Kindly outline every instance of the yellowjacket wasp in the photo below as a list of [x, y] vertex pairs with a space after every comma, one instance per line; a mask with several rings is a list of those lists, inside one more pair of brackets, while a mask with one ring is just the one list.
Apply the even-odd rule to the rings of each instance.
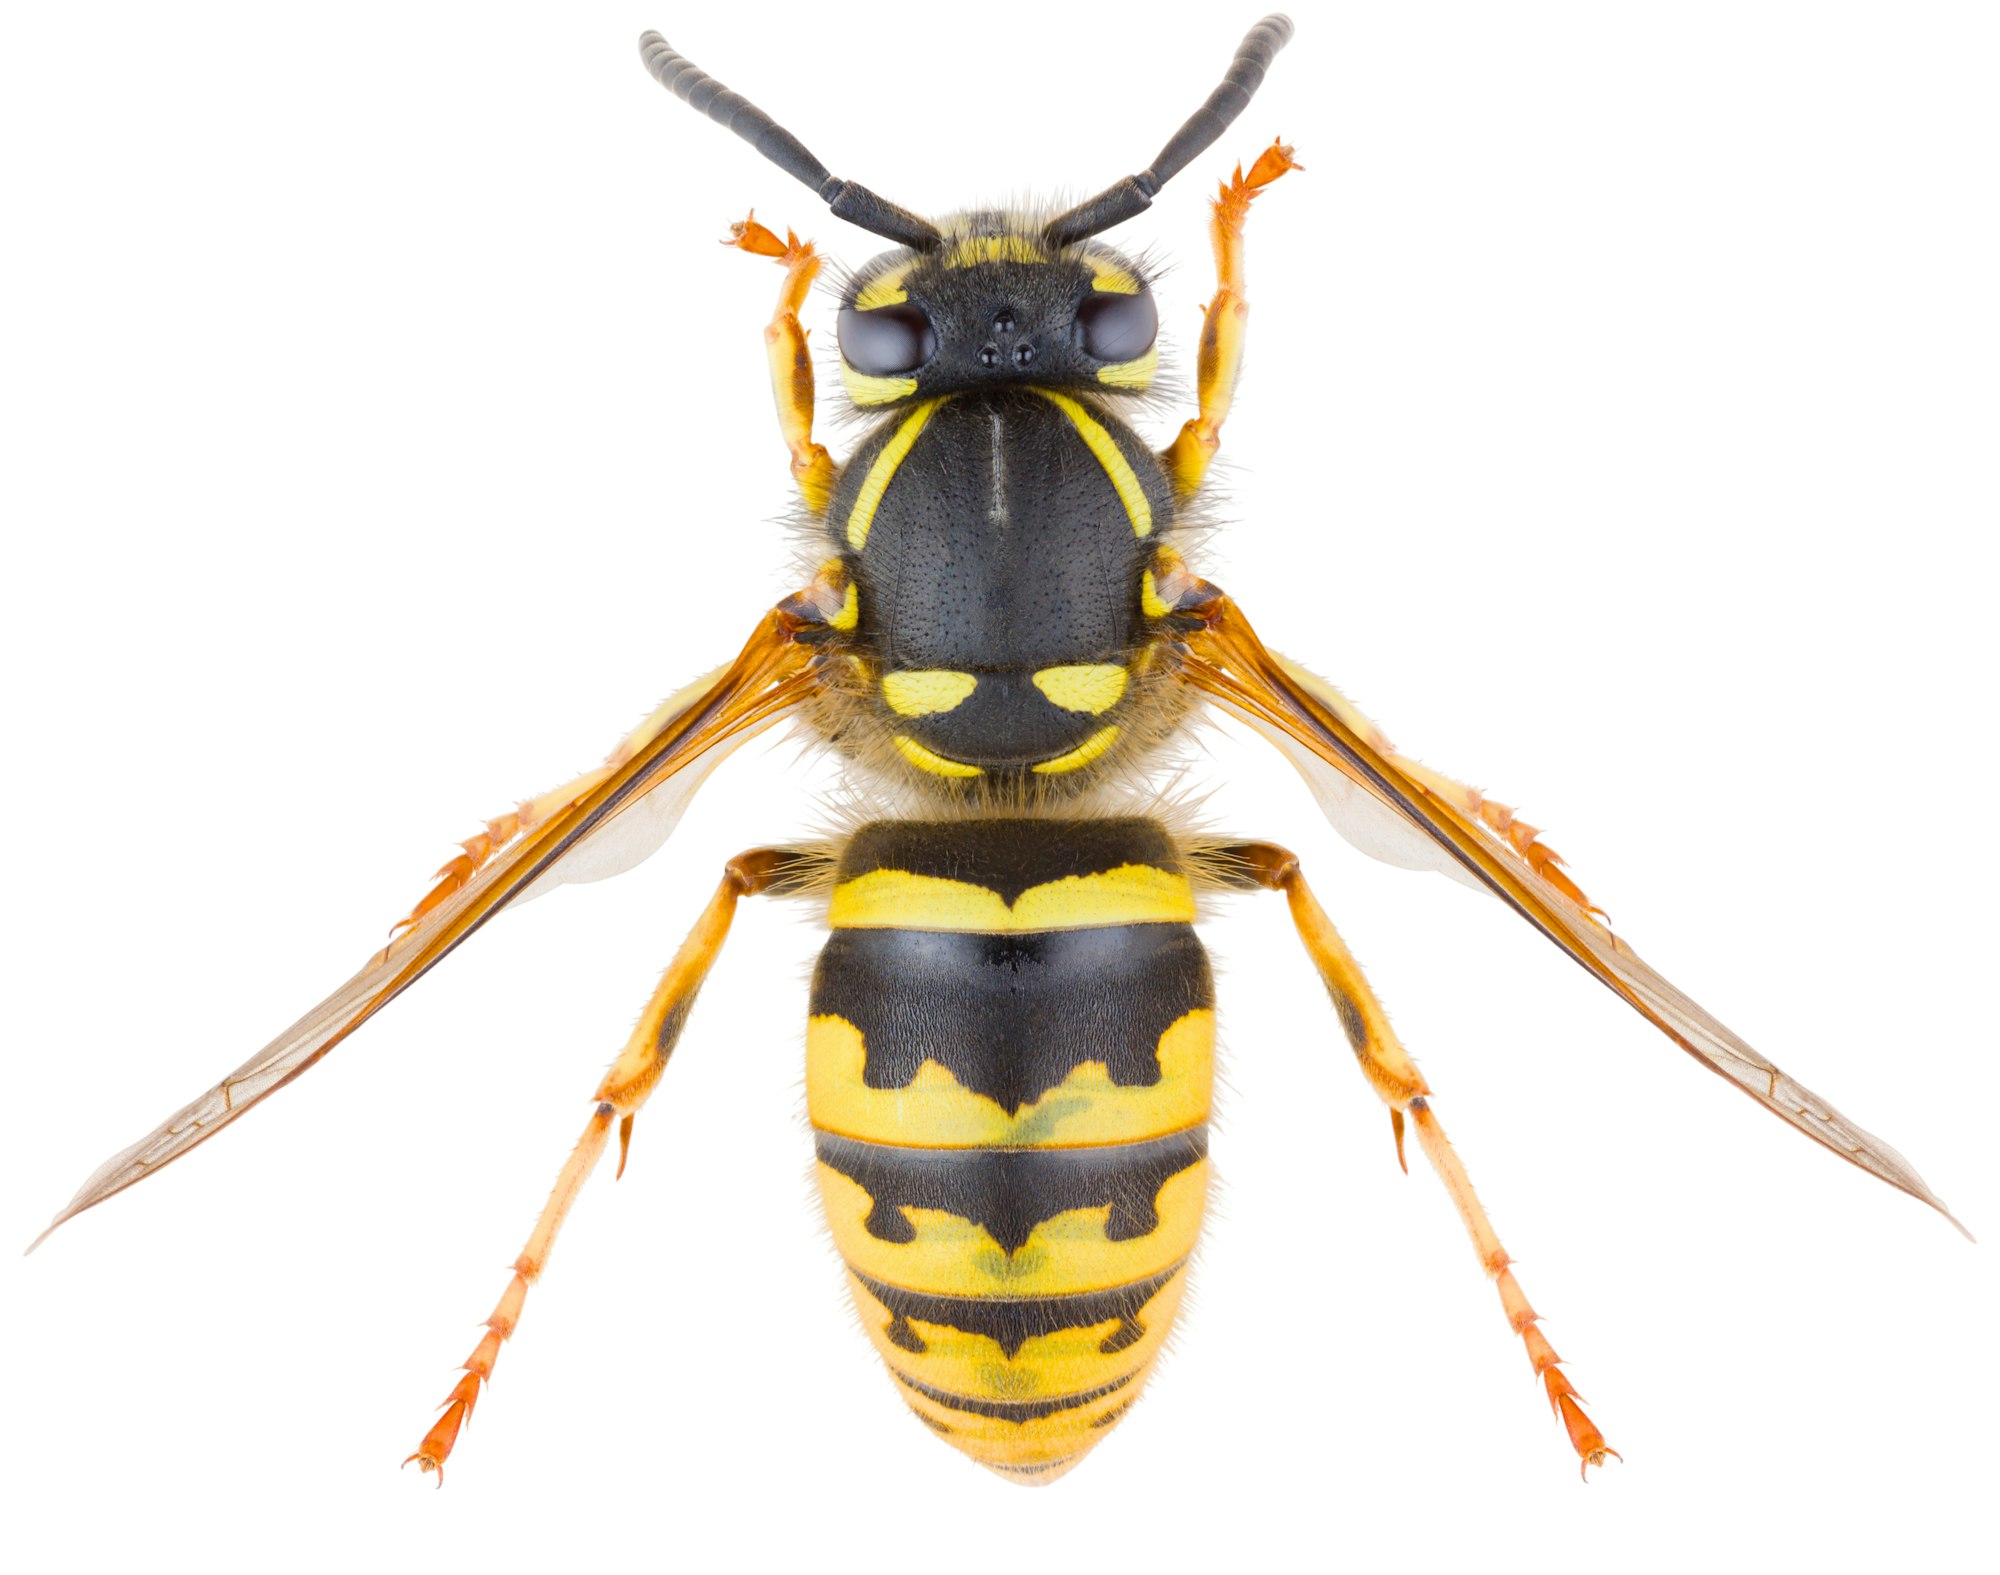
[[[819, 594], [816, 591], [816, 600], [814, 600], [814, 612], [818, 612], [822, 621], [838, 629], [838, 621], [844, 610], [844, 590], [852, 590], [852, 584], [843, 588], [837, 584], [826, 584], [826, 586], [822, 586], [822, 592], [826, 592], [826, 594]], [[1200, 872], [1209, 877], [1214, 877], [1214, 879], [1228, 879], [1228, 862], [1224, 856], [1228, 849], [1228, 845], [1223, 845], [1218, 849], [1209, 849], [1205, 847], [1199, 850], [1203, 852], [1205, 857], [1212, 857], [1212, 863], [1206, 863]], [[1044, 766], [1044, 764], [1051, 764], [1057, 760], [1062, 760], [1071, 754], [1076, 754], [1091, 744], [1104, 730], [1100, 729], [1083, 736], [1073, 750], [1066, 750], [1066, 752], [1058, 752], [1058, 754], [1042, 754], [1038, 760], [1034, 760], [1030, 769], [1031, 771], [1033, 766]], [[1262, 869], [1262, 873], [1275, 881], [1288, 881], [1289, 877], [1282, 872], [1282, 865], [1259, 865], [1253, 857], [1247, 853], [1239, 853], [1236, 856], [1236, 862], [1253, 871], [1257, 869]], [[969, 763], [963, 751], [959, 754], [949, 754], [943, 750], [930, 750], [930, 746], [912, 740], [920, 750], [926, 750], [934, 760], [941, 760], [953, 766], [965, 766]], [[1128, 857], [1119, 867], [1123, 867], [1127, 863], [1131, 863], [1142, 869], [1162, 869], [1162, 873], [1167, 873], [1172, 876], [1172, 869], [1168, 869], [1159, 863], [1150, 863], [1147, 858], [1153, 855], [1134, 855], [1134, 857]], [[1076, 668], [1076, 666], [1112, 666], [1112, 664], [1046, 664], [1046, 666], [1041, 666], [1027, 671], [1031, 678], [1040, 674], [1045, 674], [1054, 670], [1062, 670], [1062, 668]], [[1254, 657], [1254, 649], [1246, 647], [1247, 648], [1231, 648], [1234, 653], [1234, 661], [1239, 666], [1257, 661]], [[1141, 1325], [1144, 1325], [1144, 1319], [1127, 1319], [1122, 1314], [1113, 1330], [1104, 1335], [1104, 1341], [1099, 1342], [1110, 1341], [1125, 1330], [1127, 1321], [1135, 1321]], [[959, 668], [952, 668], [936, 666], [932, 666], [932, 668], [922, 668], [921, 672], [925, 674], [938, 674], [938, 672], [946, 672], [946, 674], [960, 674], [960, 672], [972, 672], [972, 665], [969, 661], [967, 666], [962, 670]], [[968, 266], [984, 266], [984, 264], [1004, 264], [1004, 262], [1027, 262], [1021, 258], [1004, 258], [1004, 256], [996, 256], [996, 258], [978, 258], [977, 264], [968, 264]], [[1224, 634], [1226, 634], [1222, 620], [1217, 621], [1214, 630], [1204, 627], [1204, 632], [1198, 636], [1193, 636], [1198, 640], [1209, 640], [1213, 638], [1219, 641], [1223, 634], [1216, 634], [1216, 630], [1224, 630]], [[956, 716], [964, 716], [964, 712], [958, 708], [944, 708], [944, 710], [934, 710], [934, 712], [916, 712], [916, 716], [948, 716], [948, 714], [956, 714]], [[1436, 797], [1436, 793], [1443, 793], [1448, 797], [1452, 789], [1434, 785], [1426, 787], [1426, 801], [1431, 801]], [[964, 392], [956, 392], [952, 392], [952, 400], [957, 403], [951, 408], [957, 408], [972, 401], [973, 396]], [[1160, 596], [1160, 584], [1166, 584], [1168, 581], [1168, 574], [1173, 571], [1169, 569], [1166, 573], [1156, 577], [1156, 588], [1154, 588], [1154, 595], [1165, 607], [1164, 596]], [[1149, 923], [1178, 923], [1178, 919], [1165, 919], [1156, 913], [1148, 913], [1148, 917], [1143, 920]], [[1507, 831], [1514, 831], [1514, 827], [1503, 817], [1499, 817], [1497, 825], [1490, 825], [1490, 829], [1497, 829], [1503, 833]], [[1196, 650], [1188, 668], [1188, 672], [1200, 672], [1200, 662], [1202, 662], [1202, 656], [1200, 656], [1200, 650]], [[1211, 665], [1226, 678], [1235, 671], [1226, 663], [1218, 661]], [[902, 751], [902, 744], [898, 744], [897, 740], [902, 740], [902, 738], [911, 738], [906, 734], [898, 734], [898, 732], [893, 732], [887, 736], [893, 748], [897, 748]], [[897, 674], [882, 674], [882, 693], [886, 699], [890, 695], [890, 687], [886, 681], [899, 675]], [[1069, 420], [1079, 433], [1088, 436], [1082, 426], [1076, 426], [1076, 416], [1068, 412], [1064, 412], [1064, 420]], [[1077, 682], [1083, 682], [1089, 685], [1091, 681], [1100, 684], [1107, 681], [1101, 676], [1085, 676]], [[902, 863], [894, 863], [894, 865], [885, 865], [891, 869], [899, 869], [905, 873], [919, 873], [906, 868], [907, 859]], [[1082, 714], [1092, 714], [1088, 708], [1088, 704], [1082, 708], [1068, 708], [1068, 710], [1077, 716], [1082, 716]], [[931, 1323], [936, 1327], [944, 1327], [944, 1325], [936, 1325], [932, 1319], [920, 1319], [920, 1316], [913, 1320], [916, 1325], [924, 1325], [924, 1323]], [[848, 536], [850, 536], [850, 544], [852, 544], [852, 534], [854, 534], [854, 530], [852, 530], [852, 509], [847, 515], [850, 522], [848, 525]], [[1545, 868], [1538, 871], [1530, 871], [1530, 873], [1537, 873], [1543, 877], [1553, 877], [1552, 872]], [[1264, 677], [1271, 682], [1276, 682], [1276, 680], [1272, 680], [1272, 672], [1282, 672], [1282, 670], [1270, 670], [1270, 672], [1265, 672], [1260, 667], [1260, 672], [1264, 672]], [[993, 1337], [1003, 1350], [1006, 1349], [1006, 1338], [1003, 1334], [1002, 1337]], [[230, 1101], [226, 1101], [227, 1108], [226, 1113], [234, 1114], [234, 1102], [231, 1098]], [[840, 1017], [841, 1013], [832, 1013], [832, 1010], [827, 1013], [815, 1013], [821, 1017]], [[1140, 598], [1142, 598], [1142, 608], [1144, 608], [1144, 582], [1140, 582]], [[1539, 844], [1534, 842], [1531, 838], [1524, 842], [1524, 847], [1535, 847]], [[474, 849], [474, 853], [467, 857], [475, 857], [489, 850], [487, 849]], [[1116, 1077], [1112, 1077], [1110, 1080], [1115, 1087], [1124, 1087], [1124, 1083], [1120, 1083]], [[883, 376], [877, 372], [860, 372], [860, 376]], [[1018, 1100], [1014, 1109], [1014, 1115], [1018, 1115], [1023, 1105]], [[988, 240], [988, 236], [970, 236], [969, 240]], [[980, 670], [980, 682], [988, 682], [984, 670]], [[1096, 760], [1096, 756], [1090, 760], [1086, 760], [1086, 762], [1082, 762], [1082, 766], [1090, 766]], [[761, 876], [756, 871], [752, 871], [750, 878], [754, 884], [754, 880]], [[1156, 614], [1156, 618], [1163, 620], [1173, 615], [1171, 614]], [[876, 925], [876, 927], [884, 927], [884, 929], [899, 929], [894, 925]], [[1081, 692], [1072, 692], [1072, 694], [1080, 694], [1086, 701], [1090, 700], [1090, 696]], [[507, 827], [499, 835], [505, 835], [517, 827]], [[1616, 963], [1611, 963], [1600, 959], [1608, 967], [1612, 967], [1616, 972]], [[995, 770], [991, 761], [981, 770]], [[767, 243], [775, 247], [778, 242], [773, 235], [771, 240]], [[1040, 748], [1040, 746], [1024, 746], [1031, 755], [1034, 748]], [[872, 871], [862, 871], [862, 875], [858, 875], [857, 879], [862, 879], [862, 877], [866, 877], [866, 873], [872, 873]], [[1128, 500], [1121, 499], [1128, 508], [1128, 518], [1130, 518], [1130, 506], [1128, 506]], [[936, 699], [936, 691], [924, 692]], [[1572, 1418], [1572, 1434], [1578, 1424]], [[1770, 1089], [1775, 1085], [1766, 1085], [1766, 1093], [1770, 1093]], [[756, 244], [756, 237], [752, 231], [752, 244]], [[1070, 875], [1070, 877], [1078, 877], [1078, 879], [1084, 879], [1084, 875]], [[1001, 1421], [1008, 1421], [1012, 1426], [1012, 1419], [1005, 1417]], [[968, 933], [986, 933], [986, 931], [968, 931]], [[765, 871], [771, 875], [776, 875], [777, 871]], [[1120, 726], [1120, 724], [1106, 724], [1106, 729], [1109, 726]], [[1239, 703], [1243, 696], [1234, 696]], [[1116, 485], [1116, 478], [1114, 478], [1114, 493], [1117, 490]], [[1522, 875], [1515, 875], [1520, 879], [1527, 879]], [[988, 1225], [992, 1225], [993, 1221], [983, 1221]], [[906, 1323], [910, 1323], [911, 1319], [901, 1319]], [[1380, 784], [1374, 784], [1374, 788], [1380, 789]], [[1010, 1257], [1016, 1257], [1017, 1253], [1010, 1253]], [[890, 1319], [890, 1323], [896, 1323], [897, 1319]], [[1118, 294], [1118, 292], [1106, 292], [1106, 294]], [[912, 446], [912, 452], [916, 452], [916, 446]], [[860, 607], [860, 598], [856, 598], [856, 601]], [[980, 881], [974, 881], [974, 885], [980, 885]], [[839, 1169], [833, 1165], [830, 1165], [830, 1169]], [[1218, 647], [1218, 656], [1223, 656]], [[1516, 847], [1516, 851], [1522, 851], [1521, 847]], [[906, 930], [909, 927], [914, 927], [914, 925], [906, 925]], [[1586, 931], [1586, 939], [1588, 939], [1588, 934], [1591, 931]], [[1254, 178], [1254, 168], [1252, 168], [1252, 178]], [[934, 770], [934, 768], [924, 768], [924, 770]], [[992, 887], [982, 887], [982, 889], [992, 889]], [[910, 1207], [920, 1207], [920, 1205], [910, 1205]], [[1138, 536], [1138, 532], [1134, 531], [1134, 536]], [[1474, 843], [1474, 847], [1478, 847], [1479, 843]], [[1465, 849], [1460, 849], [1460, 853], [1464, 853]], [[870, 1213], [874, 1213], [875, 1209], [870, 1209]], [[899, 709], [895, 714], [902, 714]], [[808, 478], [808, 486], [810, 486], [810, 478]], [[918, 700], [922, 700], [922, 696], [918, 696]], [[876, 1199], [876, 1203], [880, 1203], [880, 1199]], [[1112, 1321], [1112, 1319], [1104, 1319], [1104, 1321]], [[1096, 1325], [1092, 1325], [1092, 1329], [1096, 1329]], [[899, 1345], [898, 1345], [898, 1349], [905, 1349]], [[964, 1399], [964, 1395], [960, 1395], [960, 1399]], [[1197, 604], [1190, 604], [1191, 608]], [[1222, 352], [1225, 357], [1227, 352]], [[974, 686], [975, 691], [979, 686]], [[1271, 718], [1266, 718], [1267, 723]], [[1351, 767], [1353, 762], [1348, 762]], [[961, 854], [963, 849], [958, 849]], [[1145, 849], [1140, 849], [1143, 854]], [[1008, 1357], [1011, 1362], [1013, 1357]], [[1042, 264], [1036, 264], [1036, 266], [1042, 266]], [[1088, 414], [1088, 408], [1086, 408], [1086, 414]], [[1086, 448], [1088, 448], [1088, 442], [1086, 442]], [[1110, 475], [1110, 469], [1106, 474]], [[1126, 851], [1132, 851], [1132, 849], [1126, 849]], [[862, 927], [868, 927], [868, 925], [862, 925]], [[1034, 1101], [1028, 1101], [1028, 1103], [1034, 1103]], [[1560, 1401], [1560, 1395], [1558, 1395], [1558, 1401]]]

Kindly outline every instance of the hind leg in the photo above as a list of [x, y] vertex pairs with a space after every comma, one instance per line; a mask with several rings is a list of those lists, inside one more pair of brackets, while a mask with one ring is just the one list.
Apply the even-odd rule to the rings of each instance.
[[599, 1085], [595, 1108], [513, 1268], [512, 1278], [486, 1323], [486, 1333], [463, 1364], [464, 1375], [446, 1398], [442, 1414], [410, 1457], [422, 1471], [439, 1475], [494, 1368], [501, 1347], [517, 1326], [530, 1285], [541, 1275], [565, 1217], [608, 1144], [614, 1121], [619, 1127], [621, 1175], [635, 1115], [659, 1081], [700, 987], [726, 939], [739, 898], [760, 894], [798, 869], [802, 856], [783, 850], [759, 848], [730, 860], [717, 891], [664, 974], [625, 1047]]
[[1391, 1027], [1386, 1014], [1355, 959], [1304, 880], [1295, 854], [1270, 843], [1247, 843], [1221, 849], [1234, 877], [1246, 886], [1282, 892], [1287, 898], [1298, 934], [1326, 986], [1362, 1072], [1389, 1108], [1400, 1161], [1402, 1157], [1406, 1120], [1416, 1128], [1417, 1141], [1453, 1200], [1487, 1275], [1495, 1281], [1508, 1324], [1524, 1344], [1529, 1360], [1585, 1471], [1616, 1455], [1582, 1407], [1578, 1396], [1559, 1366], [1561, 1360], [1537, 1327], [1539, 1319], [1513, 1276], [1510, 1260], [1429, 1102], [1431, 1091]]

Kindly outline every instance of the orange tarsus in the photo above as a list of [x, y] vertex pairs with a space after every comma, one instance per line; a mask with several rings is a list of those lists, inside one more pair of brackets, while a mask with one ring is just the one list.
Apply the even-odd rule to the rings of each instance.
[[1552, 846], [1541, 840], [1543, 830], [1519, 817], [1511, 806], [1486, 796], [1475, 789], [1467, 788], [1473, 813], [1482, 824], [1504, 838], [1517, 855], [1533, 870], [1608, 930], [1610, 926], [1609, 915], [1590, 900], [1580, 887], [1566, 872], [1566, 862]]
[[495, 853], [510, 843], [524, 828], [535, 823], [529, 807], [525, 802], [512, 811], [488, 820], [484, 830], [460, 842], [462, 853], [448, 861], [435, 872], [432, 886], [405, 917], [392, 926], [389, 935], [391, 944], [466, 886]]
[[1243, 230], [1251, 204], [1257, 193], [1291, 170], [1299, 168], [1290, 146], [1277, 139], [1254, 160], [1247, 176], [1239, 163], [1229, 179], [1220, 183], [1212, 207], [1209, 230], [1217, 277], [1216, 291], [1203, 309], [1204, 319], [1197, 360], [1198, 409], [1161, 456], [1178, 492], [1185, 497], [1198, 490], [1220, 442], [1220, 432], [1233, 400], [1248, 309], [1243, 262]]
[[1409, 1113], [1417, 1128], [1418, 1139], [1451, 1194], [1488, 1275], [1493, 1279], [1509, 1326], [1521, 1342], [1554, 1413], [1561, 1419], [1583, 1467], [1603, 1464], [1605, 1457], [1617, 1455], [1582, 1409], [1574, 1387], [1560, 1368], [1561, 1359], [1539, 1328], [1540, 1319], [1514, 1277], [1510, 1260], [1472, 1189], [1470, 1180], [1426, 1099], [1412, 1100]]
[[1606, 1456], [1623, 1458], [1608, 1446], [1602, 1434], [1581, 1407], [1582, 1398], [1560, 1365], [1562, 1360], [1540, 1329], [1540, 1317], [1526, 1300], [1511, 1272], [1511, 1261], [1503, 1256], [1494, 1278], [1510, 1325], [1522, 1340], [1534, 1374], [1543, 1389], [1552, 1411], [1563, 1423], [1586, 1480], [1588, 1466], [1603, 1466]]
[[787, 271], [775, 310], [763, 331], [781, 431], [791, 456], [791, 471], [810, 510], [825, 512], [838, 471], [827, 448], [813, 439], [814, 380], [807, 348], [808, 335], [798, 317], [823, 264], [812, 243], [803, 241], [788, 228], [782, 242], [774, 231], [755, 220], [753, 209], [743, 221], [732, 223], [724, 246], [774, 260]]
[[744, 221], [733, 222], [730, 226], [730, 237], [719, 243], [757, 255], [781, 259], [800, 251], [800, 243], [795, 233], [788, 230], [786, 240], [781, 242], [773, 231], [756, 221], [753, 208]]
[[1247, 178], [1238, 164], [1231, 181], [1221, 187], [1221, 200], [1235, 200], [1241, 194], [1240, 199], [1246, 206], [1257, 191], [1269, 185], [1291, 170], [1302, 170], [1306, 167], [1294, 160], [1294, 147], [1284, 143], [1279, 137], [1255, 159]]
[[442, 1470], [494, 1369], [502, 1345], [517, 1328], [531, 1283], [539, 1277], [562, 1219], [600, 1155], [610, 1126], [611, 1106], [598, 1105], [567, 1162], [525, 1248], [513, 1263], [510, 1281], [485, 1324], [485, 1333], [461, 1366], [464, 1373], [447, 1396], [442, 1412], [404, 1465], [414, 1459], [425, 1473], [437, 1471], [442, 1485]]

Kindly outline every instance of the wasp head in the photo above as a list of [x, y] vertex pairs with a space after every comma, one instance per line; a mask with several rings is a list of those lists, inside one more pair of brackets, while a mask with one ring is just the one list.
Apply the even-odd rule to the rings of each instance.
[[941, 246], [921, 251], [903, 248], [878, 256], [858, 272], [844, 291], [837, 325], [843, 381], [854, 404], [874, 408], [946, 394], [1023, 385], [1104, 393], [1143, 391], [1156, 368], [1157, 309], [1138, 263], [1098, 241], [1057, 246], [1046, 237], [1046, 218], [984, 211], [945, 222]]

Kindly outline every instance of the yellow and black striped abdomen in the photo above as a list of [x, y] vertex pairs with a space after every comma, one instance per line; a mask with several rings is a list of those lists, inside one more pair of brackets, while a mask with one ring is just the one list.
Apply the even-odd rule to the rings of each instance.
[[1020, 1481], [1050, 1480], [1103, 1438], [1143, 1385], [1177, 1307], [1205, 1203], [1213, 1052], [1213, 995], [1207, 959], [1192, 929], [1192, 892], [1165, 829], [1147, 820], [1017, 819], [870, 824], [847, 844], [836, 878], [829, 939], [814, 977], [807, 1083], [823, 1198], [863, 1321], [913, 1410], [935, 1431], [981, 1462]]

